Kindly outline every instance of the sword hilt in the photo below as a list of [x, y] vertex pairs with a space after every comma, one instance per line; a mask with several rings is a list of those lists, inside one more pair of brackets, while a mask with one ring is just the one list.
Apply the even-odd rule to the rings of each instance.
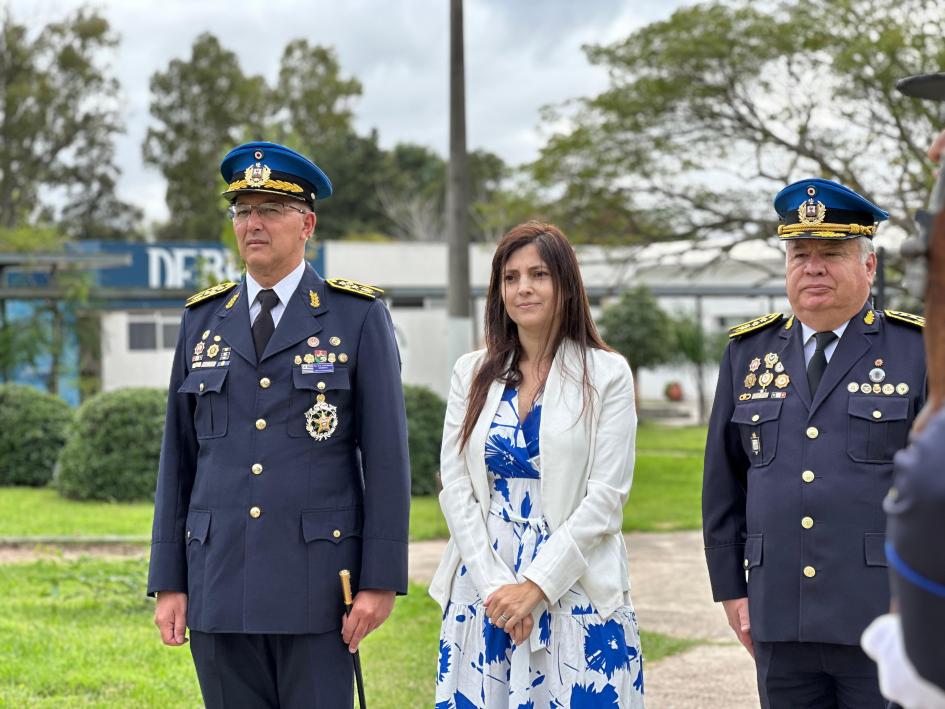
[[339, 575], [342, 587], [343, 597], [343, 601], [346, 609], [346, 613], [349, 612], [353, 603], [351, 587], [350, 570], [344, 569], [339, 571]]

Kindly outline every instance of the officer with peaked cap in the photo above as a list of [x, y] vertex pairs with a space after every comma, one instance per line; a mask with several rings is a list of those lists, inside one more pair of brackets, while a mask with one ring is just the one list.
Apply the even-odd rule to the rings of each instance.
[[909, 427], [924, 401], [925, 369], [920, 317], [872, 308], [869, 295], [877, 264], [871, 238], [887, 214], [854, 191], [832, 181], [813, 178], [790, 184], [775, 197], [780, 239], [786, 242], [786, 291], [794, 314], [771, 313], [734, 328], [721, 365], [706, 445], [703, 491], [703, 521], [706, 556], [714, 599], [721, 602], [735, 634], [755, 658], [761, 704], [772, 709], [818, 706], [867, 708], [887, 705], [879, 693], [876, 668], [858, 645], [863, 628], [889, 606], [883, 499], [890, 485], [893, 455], [906, 444]]
[[[351, 650], [390, 615], [396, 594], [406, 593], [409, 466], [399, 357], [390, 317], [378, 289], [346, 280], [325, 280], [303, 260], [305, 245], [316, 227], [315, 202], [332, 194], [331, 181], [311, 160], [283, 146], [261, 142], [237, 146], [221, 163], [234, 231], [247, 274], [240, 283], [223, 283], [190, 297], [183, 315], [173, 367], [155, 505], [148, 593], [157, 596], [155, 620], [167, 645], [182, 645], [189, 626], [191, 648], [205, 704], [210, 707], [349, 707], [353, 706]], [[356, 593], [352, 613], [345, 620], [338, 573], [349, 568]]]

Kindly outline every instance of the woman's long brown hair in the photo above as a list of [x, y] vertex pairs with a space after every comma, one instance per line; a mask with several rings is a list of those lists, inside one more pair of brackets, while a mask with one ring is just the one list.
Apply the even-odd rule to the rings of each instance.
[[530, 221], [512, 228], [500, 241], [493, 257], [485, 311], [485, 328], [486, 354], [472, 381], [461, 431], [461, 448], [465, 447], [485, 404], [490, 386], [496, 379], [512, 386], [518, 386], [523, 378], [518, 366], [523, 353], [516, 326], [507, 313], [502, 295], [504, 268], [511, 254], [530, 243], [535, 245], [543, 262], [547, 265], [553, 282], [557, 325], [545, 350], [553, 356], [565, 338], [577, 344], [582, 357], [582, 377], [586, 407], [592, 390], [587, 371], [586, 353], [588, 348], [611, 350], [601, 338], [594, 323], [574, 249], [560, 229], [550, 224]]

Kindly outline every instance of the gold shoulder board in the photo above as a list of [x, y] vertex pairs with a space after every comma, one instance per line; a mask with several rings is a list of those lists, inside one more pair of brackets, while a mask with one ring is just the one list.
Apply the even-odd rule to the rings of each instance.
[[360, 283], [349, 279], [339, 278], [326, 280], [327, 284], [336, 290], [340, 290], [352, 293], [369, 298], [374, 299], [380, 294], [384, 293], [383, 289]]
[[905, 312], [887, 309], [883, 312], [889, 319], [907, 324], [920, 329], [924, 328], [926, 321], [924, 317]]
[[228, 282], [222, 282], [195, 294], [188, 298], [185, 303], [185, 307], [189, 308], [195, 305], [228, 292], [238, 285], [238, 283], [226, 281]]
[[752, 332], [760, 330], [778, 322], [783, 318], [783, 314], [779, 312], [765, 315], [730, 328], [728, 334], [731, 339]]

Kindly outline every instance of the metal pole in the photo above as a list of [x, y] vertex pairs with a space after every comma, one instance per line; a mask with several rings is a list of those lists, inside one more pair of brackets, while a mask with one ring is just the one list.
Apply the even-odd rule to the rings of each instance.
[[464, 61], [463, 20], [463, 0], [450, 0], [450, 134], [447, 209], [449, 255], [448, 310], [448, 365], [450, 369], [459, 357], [472, 349], [472, 332], [470, 307], [469, 239], [468, 230], [469, 184], [466, 145]]

